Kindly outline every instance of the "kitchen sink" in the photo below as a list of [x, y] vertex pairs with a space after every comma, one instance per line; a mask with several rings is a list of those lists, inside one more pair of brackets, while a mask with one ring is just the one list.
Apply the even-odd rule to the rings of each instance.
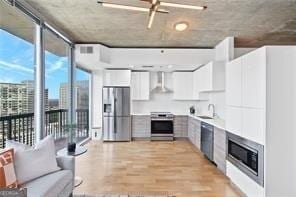
[[214, 119], [212, 117], [206, 116], [196, 116], [203, 119]]

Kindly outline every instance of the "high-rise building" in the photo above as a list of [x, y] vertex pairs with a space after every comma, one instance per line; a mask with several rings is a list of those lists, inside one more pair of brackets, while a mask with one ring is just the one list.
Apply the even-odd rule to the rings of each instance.
[[67, 109], [68, 107], [67, 101], [68, 99], [68, 83], [62, 83], [61, 85], [60, 83], [59, 98], [59, 108], [62, 109]]
[[[34, 111], [34, 81], [32, 80], [26, 80], [19, 83], [0, 83], [0, 116], [4, 116], [16, 114], [27, 113], [33, 113]], [[47, 90], [46, 88], [44, 98], [45, 96], [45, 110], [48, 110], [48, 88]]]
[[0, 116], [8, 116], [6, 115], [25, 113], [27, 112], [27, 96], [26, 92], [27, 92], [25, 84], [9, 83], [0, 83]]
[[[87, 80], [83, 80], [79, 81], [76, 81], [75, 89], [76, 95], [76, 105], [77, 109], [88, 109], [89, 107], [89, 81]], [[68, 92], [69, 86], [68, 88], [68, 83], [63, 83], [60, 85], [60, 89], [59, 108], [62, 109], [67, 109], [68, 107]]]

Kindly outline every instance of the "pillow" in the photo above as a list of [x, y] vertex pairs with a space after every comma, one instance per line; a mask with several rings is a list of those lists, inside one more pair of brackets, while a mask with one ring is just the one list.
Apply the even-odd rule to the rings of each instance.
[[11, 140], [7, 140], [6, 143], [6, 147], [13, 147], [14, 151], [15, 152], [27, 150], [32, 148], [31, 146], [24, 144], [22, 144], [22, 143]]
[[0, 188], [17, 188], [18, 185], [17, 182], [14, 166], [14, 160], [13, 158], [14, 154], [14, 150], [12, 149], [8, 149], [6, 150], [5, 150], [0, 153]]
[[36, 144], [34, 148], [27, 148], [26, 145], [20, 145], [20, 143], [12, 142], [14, 143], [7, 143], [7, 147], [15, 148], [15, 160], [14, 164], [17, 178], [19, 184], [23, 184], [27, 182], [37, 178], [56, 171], [60, 170], [57, 164], [55, 150], [54, 138], [51, 135], [46, 137], [42, 140]]

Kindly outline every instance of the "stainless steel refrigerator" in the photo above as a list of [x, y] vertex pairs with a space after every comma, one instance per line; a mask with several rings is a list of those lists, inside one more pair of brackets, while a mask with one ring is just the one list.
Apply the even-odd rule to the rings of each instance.
[[130, 87], [103, 87], [103, 141], [131, 141], [131, 126], [130, 103]]

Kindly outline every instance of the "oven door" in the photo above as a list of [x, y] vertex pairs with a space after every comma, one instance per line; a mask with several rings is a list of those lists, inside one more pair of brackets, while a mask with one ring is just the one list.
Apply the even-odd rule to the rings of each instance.
[[164, 120], [151, 120], [151, 134], [173, 134], [173, 122], [172, 120], [168, 120], [162, 119]]

